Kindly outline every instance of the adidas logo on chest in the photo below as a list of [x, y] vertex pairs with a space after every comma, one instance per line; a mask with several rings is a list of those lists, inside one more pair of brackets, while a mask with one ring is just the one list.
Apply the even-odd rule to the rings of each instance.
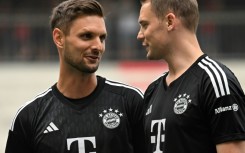
[[59, 130], [56, 125], [52, 122], [50, 122], [48, 126], [46, 128], [43, 133], [48, 133], [52, 132], [57, 131]]

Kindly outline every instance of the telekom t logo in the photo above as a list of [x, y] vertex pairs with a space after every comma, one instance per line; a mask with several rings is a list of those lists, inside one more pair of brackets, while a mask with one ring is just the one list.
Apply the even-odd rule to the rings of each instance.
[[[85, 153], [85, 140], [88, 141], [89, 141], [93, 144], [94, 148], [96, 148], [95, 137], [80, 137], [78, 138], [71, 138], [67, 139], [67, 149], [70, 150], [71, 144], [76, 141], [77, 141], [78, 145], [78, 149], [79, 153]], [[89, 152], [92, 153], [97, 153], [95, 152]]]
[[160, 143], [165, 141], [165, 135], [161, 133], [163, 132], [160, 131], [165, 131], [165, 123], [166, 119], [163, 119], [159, 120], [152, 120], [151, 127], [151, 133], [153, 132], [153, 128], [156, 124], [157, 128], [157, 136], [151, 136], [151, 143], [156, 143], [156, 150], [152, 153], [162, 153], [164, 152], [160, 150]]

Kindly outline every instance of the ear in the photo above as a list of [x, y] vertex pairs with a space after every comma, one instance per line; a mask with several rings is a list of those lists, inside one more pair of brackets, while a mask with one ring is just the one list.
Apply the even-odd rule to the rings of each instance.
[[172, 13], [168, 13], [166, 16], [166, 18], [167, 30], [170, 31], [174, 29], [175, 27], [176, 16]]
[[64, 40], [64, 34], [60, 29], [56, 28], [54, 29], [52, 35], [53, 33], [53, 40], [57, 47], [59, 48], [63, 48]]

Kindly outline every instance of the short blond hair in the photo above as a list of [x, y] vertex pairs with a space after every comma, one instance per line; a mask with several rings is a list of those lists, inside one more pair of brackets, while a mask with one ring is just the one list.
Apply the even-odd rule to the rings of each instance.
[[184, 26], [191, 31], [196, 32], [198, 25], [199, 19], [199, 15], [198, 4], [196, 0], [141, 0], [142, 5], [143, 4], [147, 2], [151, 2], [151, 6], [153, 11], [159, 19], [162, 19], [166, 14], [167, 13], [171, 11], [173, 13], [178, 17], [180, 18]]

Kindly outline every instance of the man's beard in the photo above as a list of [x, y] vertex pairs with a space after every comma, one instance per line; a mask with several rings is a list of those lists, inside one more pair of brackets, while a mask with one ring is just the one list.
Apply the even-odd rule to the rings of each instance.
[[77, 62], [72, 59], [72, 56], [66, 55], [65, 54], [65, 59], [64, 59], [67, 64], [74, 68], [83, 73], [87, 73], [89, 74], [94, 73], [98, 70], [99, 64], [96, 64], [98, 65], [92, 67], [87, 65], [82, 61], [81, 62]]

